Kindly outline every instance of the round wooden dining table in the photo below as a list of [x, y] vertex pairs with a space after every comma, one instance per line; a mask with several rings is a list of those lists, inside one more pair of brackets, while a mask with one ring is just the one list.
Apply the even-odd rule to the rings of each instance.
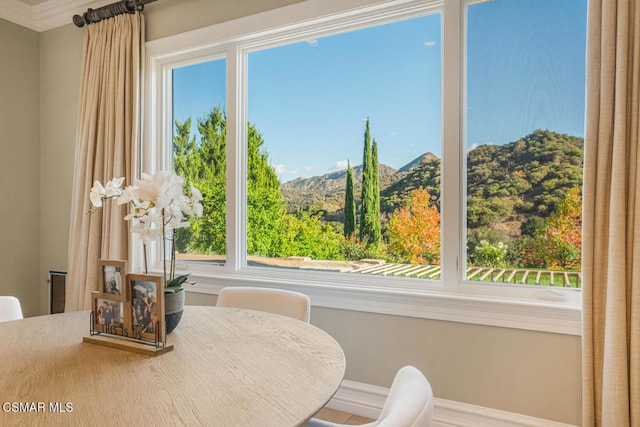
[[325, 332], [310, 324], [276, 314], [231, 308], [187, 306], [179, 327], [167, 337], [167, 343], [173, 345], [173, 350], [155, 357], [83, 342], [83, 337], [89, 335], [90, 312], [65, 313], [0, 323], [0, 425], [71, 426], [117, 425], [279, 427], [297, 426], [311, 416], [331, 398], [342, 381], [345, 368], [345, 356], [339, 344]]

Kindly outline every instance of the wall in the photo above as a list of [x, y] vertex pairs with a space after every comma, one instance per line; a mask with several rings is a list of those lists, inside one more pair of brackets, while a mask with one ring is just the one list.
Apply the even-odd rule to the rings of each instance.
[[3, 275], [0, 285], [0, 294], [14, 295], [20, 298], [25, 316], [39, 314], [39, 281], [37, 268], [39, 264], [40, 230], [39, 219], [40, 175], [39, 106], [39, 37], [38, 33], [0, 19], [0, 135], [0, 225], [0, 269]]
[[42, 313], [48, 312], [48, 288], [47, 279], [49, 270], [67, 271], [70, 210], [75, 150], [75, 138], [78, 109], [83, 41], [83, 30], [71, 25], [45, 32], [41, 35], [40, 54], [41, 115], [42, 169], [41, 227], [42, 231], [40, 277], [42, 299], [40, 303]]
[[[346, 379], [388, 387], [397, 369], [405, 364], [413, 364], [425, 372], [431, 381], [437, 397], [509, 411], [576, 425], [580, 423], [580, 337], [377, 314], [313, 307], [312, 322], [334, 336], [344, 348], [347, 359]], [[55, 160], [49, 165], [43, 165], [42, 240], [41, 276], [53, 268], [65, 268], [68, 244], [67, 237], [76, 114], [82, 31], [70, 25], [65, 27], [45, 32], [41, 36], [42, 155], [44, 160]], [[147, 41], [297, 2], [293, 0], [247, 0], [240, 2], [220, 0], [183, 0], [179, 2], [162, 0], [147, 6]], [[215, 296], [191, 293], [187, 296], [189, 304], [215, 304]]]

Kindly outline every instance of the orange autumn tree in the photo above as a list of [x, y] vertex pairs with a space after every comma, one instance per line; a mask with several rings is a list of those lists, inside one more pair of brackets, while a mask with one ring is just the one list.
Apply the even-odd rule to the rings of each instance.
[[539, 233], [533, 245], [535, 251], [545, 263], [547, 268], [564, 270], [581, 268], [582, 224], [582, 199], [579, 187], [575, 187], [567, 192], [554, 211], [545, 221], [545, 226]]
[[393, 213], [389, 221], [389, 242], [392, 249], [413, 264], [440, 264], [440, 215], [437, 207], [430, 203], [431, 197], [427, 191], [421, 187], [412, 192], [409, 203]]

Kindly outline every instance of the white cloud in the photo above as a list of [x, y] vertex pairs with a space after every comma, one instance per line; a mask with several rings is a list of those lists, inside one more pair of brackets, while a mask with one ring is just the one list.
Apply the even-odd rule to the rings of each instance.
[[282, 175], [285, 173], [285, 166], [281, 164], [277, 165], [274, 165], [272, 166], [277, 175], [281, 176]]
[[425, 41], [424, 44], [426, 47], [432, 47], [436, 45], [438, 43], [435, 41]]
[[337, 162], [333, 165], [332, 169], [336, 171], [346, 169], [348, 165], [348, 160], [342, 160]]
[[318, 40], [316, 39], [309, 39], [311, 40], [306, 40], [306, 43], [311, 46], [313, 47], [317, 47], [319, 44]]

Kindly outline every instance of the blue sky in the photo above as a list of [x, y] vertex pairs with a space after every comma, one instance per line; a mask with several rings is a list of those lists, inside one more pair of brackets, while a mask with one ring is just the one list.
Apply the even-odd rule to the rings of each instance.
[[[380, 162], [398, 168], [428, 151], [440, 156], [441, 15], [435, 14], [401, 22], [250, 53], [248, 79], [248, 118], [263, 135], [271, 163], [283, 181], [317, 175], [345, 168], [348, 159], [352, 165], [361, 164], [365, 118], [370, 117], [372, 136], [378, 141]], [[467, 89], [467, 147], [484, 144], [502, 144], [514, 141], [538, 128], [583, 136], [584, 108], [586, 0], [495, 0], [470, 7], [468, 16]], [[225, 105], [225, 61], [219, 60], [178, 69], [174, 74], [174, 114], [177, 119], [203, 117], [214, 105]]]

